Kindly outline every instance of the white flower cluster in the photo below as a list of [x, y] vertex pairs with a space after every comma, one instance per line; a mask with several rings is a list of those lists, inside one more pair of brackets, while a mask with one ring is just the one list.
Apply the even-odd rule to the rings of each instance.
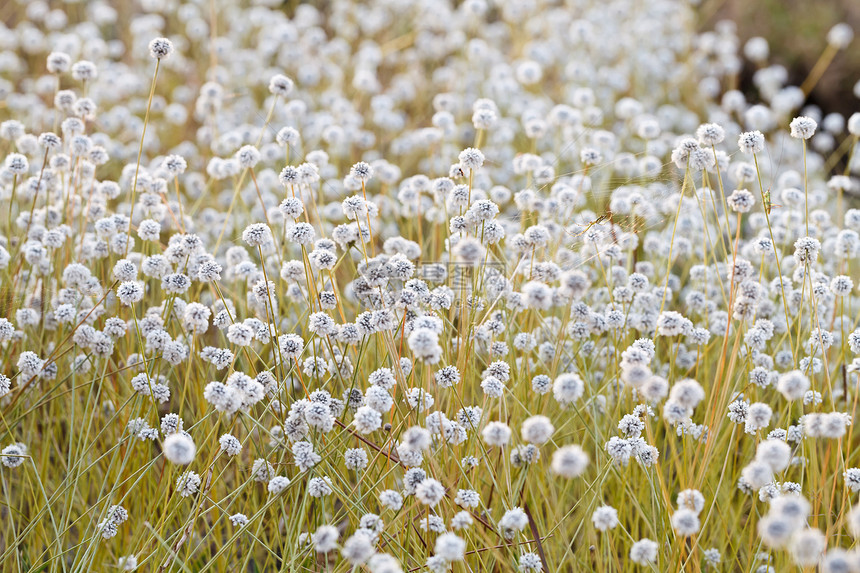
[[[860, 114], [828, 113], [805, 100], [821, 69], [854, 40], [850, 26], [836, 24], [822, 41], [823, 58], [803, 86], [791, 86], [786, 68], [768, 64], [770, 46], [762, 37], [742, 43], [731, 21], [698, 33], [694, 7], [682, 0], [557, 2], [550, 0], [381, 1], [313, 3], [150, 0], [127, 6], [18, 0], [0, 11], [0, 310], [0, 458], [7, 530], [0, 563], [24, 556], [35, 567], [220, 570], [518, 571], [614, 570], [629, 562], [658, 570], [707, 567], [768, 572], [789, 564], [834, 572], [860, 569], [860, 550], [841, 546], [860, 535], [859, 478], [853, 420], [860, 389], [860, 329], [857, 324], [860, 241]], [[735, 90], [747, 59], [752, 81]]]

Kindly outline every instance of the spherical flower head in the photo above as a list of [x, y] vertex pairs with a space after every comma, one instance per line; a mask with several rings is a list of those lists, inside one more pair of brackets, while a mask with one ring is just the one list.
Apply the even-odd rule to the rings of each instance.
[[584, 383], [580, 377], [574, 373], [563, 373], [556, 378], [553, 384], [553, 392], [554, 396], [559, 403], [563, 405], [571, 404], [581, 398], [584, 392]]
[[860, 468], [853, 467], [846, 470], [843, 475], [845, 482], [846, 487], [852, 492], [856, 492], [860, 491]]
[[[402, 573], [403, 569], [398, 559], [391, 555], [386, 553], [377, 553], [368, 560], [367, 569], [376, 573]], [[427, 522], [426, 519], [422, 524], [422, 526], [426, 526]], [[430, 521], [432, 521], [432, 517], [436, 516], [431, 516]]]
[[461, 151], [458, 158], [461, 166], [465, 169], [474, 171], [482, 167], [485, 158], [483, 153], [479, 150], [475, 148], [468, 148]]
[[299, 335], [292, 333], [280, 335], [278, 341], [280, 352], [284, 358], [292, 359], [298, 357], [302, 354], [304, 347], [304, 341]]
[[698, 514], [693, 510], [685, 508], [680, 508], [672, 515], [671, 520], [672, 526], [678, 535], [684, 537], [688, 537], [698, 533], [700, 526], [700, 522]]
[[805, 236], [806, 237], [801, 237], [796, 240], [794, 246], [795, 247], [794, 258], [798, 265], [806, 265], [814, 263], [816, 261], [821, 248], [821, 243], [816, 238]]
[[551, 469], [554, 473], [562, 477], [569, 478], [574, 478], [580, 476], [586, 469], [589, 463], [589, 457], [585, 451], [578, 445], [568, 445], [557, 449], [552, 456]]
[[5, 447], [0, 453], [0, 463], [7, 468], [14, 468], [18, 467], [24, 463], [28, 454], [26, 446], [21, 443], [17, 443]]
[[617, 510], [611, 506], [605, 505], [597, 508], [592, 515], [592, 521], [595, 528], [601, 531], [606, 531], [614, 528], [619, 524]]
[[138, 226], [138, 236], [144, 241], [159, 241], [161, 230], [161, 224], [155, 220], [149, 219], [144, 219]]
[[374, 170], [371, 165], [362, 161], [353, 165], [350, 170], [350, 175], [363, 183], [365, 183], [373, 177]]
[[732, 210], [738, 213], [746, 213], [750, 211], [755, 203], [754, 195], [746, 189], [738, 189], [733, 191], [731, 195], [726, 199], [729, 206]]
[[359, 221], [368, 214], [367, 203], [361, 195], [353, 195], [343, 200], [342, 205], [342, 209], [344, 214], [348, 219], [353, 220], [359, 219]]
[[524, 530], [528, 523], [528, 517], [520, 507], [516, 507], [507, 511], [499, 521], [499, 525], [505, 538], [507, 539], [511, 539], [518, 533]]
[[484, 440], [489, 446], [502, 447], [506, 446], [510, 441], [512, 433], [509, 427], [504, 422], [489, 422], [482, 430], [482, 436]]
[[196, 472], [190, 471], [186, 471], [177, 478], [176, 485], [176, 489], [181, 497], [189, 497], [195, 495], [199, 490], [202, 481], [200, 477]]
[[196, 453], [196, 447], [192, 439], [187, 435], [179, 433], [169, 435], [164, 441], [162, 446], [164, 457], [173, 463], [179, 465], [187, 465], [193, 461]]
[[294, 83], [292, 79], [282, 74], [275, 74], [270, 80], [268, 87], [269, 91], [274, 95], [282, 97], [288, 96], [294, 90]]
[[44, 132], [39, 135], [38, 140], [39, 145], [48, 150], [55, 149], [61, 146], [62, 142], [61, 138], [54, 133], [50, 132]]
[[368, 434], [378, 429], [382, 426], [382, 418], [380, 412], [368, 406], [361, 406], [355, 413], [353, 423], [357, 431], [361, 434]]
[[242, 234], [243, 240], [250, 246], [255, 247], [264, 245], [273, 241], [271, 231], [266, 223], [253, 223], [245, 228]]
[[313, 243], [315, 239], [315, 232], [314, 227], [307, 223], [301, 222], [288, 227], [286, 233], [286, 238], [291, 242], [301, 245], [309, 245]]
[[367, 451], [362, 448], [352, 448], [346, 450], [344, 453], [344, 458], [346, 467], [351, 470], [362, 471], [367, 467], [368, 461]]
[[155, 38], [149, 42], [149, 51], [152, 58], [159, 60], [164, 59], [170, 56], [174, 50], [173, 42], [166, 38]]
[[739, 149], [743, 152], [749, 154], [754, 154], [760, 152], [764, 149], [765, 139], [763, 134], [760, 131], [756, 130], [755, 131], [745, 132], [741, 133], [738, 140]]
[[721, 143], [725, 138], [725, 130], [717, 124], [713, 123], [700, 125], [696, 132], [696, 135], [699, 143], [704, 147], [709, 147]]
[[51, 52], [47, 57], [46, 62], [46, 66], [49, 73], [56, 74], [63, 73], [69, 70], [71, 63], [71, 58], [67, 53], [61, 52]]
[[810, 387], [810, 382], [805, 373], [800, 370], [793, 370], [780, 375], [777, 382], [777, 390], [788, 400], [797, 400], [803, 398], [806, 392]]
[[764, 545], [776, 549], [778, 549], [786, 547], [796, 527], [791, 522], [776, 515], [769, 513], [757, 522], [757, 527], [758, 533]]
[[292, 166], [285, 166], [279, 175], [279, 179], [282, 184], [286, 187], [300, 183], [300, 175], [298, 169]]
[[789, 548], [793, 561], [798, 565], [802, 567], [814, 567], [820, 560], [827, 547], [827, 541], [824, 534], [820, 530], [813, 528], [806, 528], [796, 532], [792, 535]]
[[85, 60], [81, 60], [72, 65], [72, 74], [73, 78], [79, 81], [90, 81], [96, 78], [98, 74], [96, 65], [93, 62]]
[[6, 341], [10, 340], [13, 336], [15, 332], [15, 325], [5, 318], [0, 318], [0, 342]]
[[385, 490], [379, 493], [379, 501], [382, 506], [393, 511], [399, 511], [403, 504], [403, 497], [399, 492], [392, 490]]
[[252, 168], [261, 160], [261, 154], [253, 145], [245, 145], [238, 150], [235, 155], [236, 159], [242, 168]]
[[465, 508], [477, 508], [480, 502], [480, 497], [479, 493], [473, 490], [463, 489], [458, 490], [458, 491], [454, 501], [458, 505]]
[[337, 547], [337, 541], [340, 533], [336, 527], [329, 525], [323, 525], [317, 529], [311, 538], [315, 551], [319, 553], [327, 553], [333, 550]]
[[849, 277], [844, 275], [835, 276], [830, 283], [830, 291], [837, 296], [848, 296], [854, 288], [854, 281]]
[[[805, 523], [809, 515], [811, 508], [810, 503], [802, 496], [797, 493], [786, 493], [776, 497], [771, 500], [771, 512], [776, 515], [801, 523]], [[782, 486], [784, 490], [788, 482]]]
[[445, 488], [440, 482], [432, 478], [426, 478], [418, 484], [415, 490], [415, 497], [422, 503], [434, 507], [441, 501], [445, 494]]
[[341, 549], [342, 556], [348, 561], [355, 566], [363, 564], [369, 560], [374, 555], [375, 551], [371, 535], [367, 532], [359, 530], [345, 541]]
[[539, 572], [543, 570], [541, 559], [539, 555], [534, 553], [525, 553], [520, 556], [518, 564], [519, 571], [530, 571]]
[[848, 120], [847, 125], [848, 132], [852, 135], [856, 136], [860, 136], [860, 112], [855, 112], [850, 116]]
[[687, 137], [679, 140], [677, 146], [672, 150], [671, 159], [679, 169], [684, 169], [688, 167], [691, 155], [692, 154], [702, 150], [697, 140]]
[[755, 402], [748, 407], [745, 423], [745, 432], [753, 434], [758, 430], [762, 429], [768, 426], [773, 412], [772, 408], [767, 404], [760, 402]]
[[121, 557], [117, 560], [117, 566], [120, 570], [125, 571], [135, 571], [138, 566], [138, 558], [134, 555], [129, 555]]
[[703, 510], [705, 503], [705, 498], [698, 490], [692, 489], [687, 489], [680, 492], [679, 493], [676, 499], [676, 503], [680, 509], [682, 507], [692, 510], [698, 514]]
[[744, 467], [741, 472], [741, 476], [749, 486], [754, 490], [758, 490], [773, 481], [773, 473], [769, 465], [764, 462], [756, 460]]
[[229, 456], [235, 456], [241, 453], [242, 446], [240, 441], [234, 436], [230, 434], [224, 434], [219, 439], [220, 450]]
[[198, 269], [197, 276], [198, 280], [204, 282], [210, 282], [222, 279], [221, 278], [222, 265], [213, 260], [206, 260], [201, 263]]
[[849, 24], [845, 23], [838, 23], [829, 30], [827, 36], [827, 40], [828, 44], [838, 49], [845, 49], [852, 42], [854, 35], [853, 30]]
[[299, 131], [295, 128], [290, 126], [287, 126], [279, 130], [276, 136], [276, 142], [282, 146], [297, 146], [301, 139]]
[[269, 482], [268, 486], [268, 490], [271, 495], [278, 495], [286, 489], [290, 482], [289, 478], [282, 476], [274, 476]]
[[524, 421], [521, 430], [521, 435], [524, 441], [537, 445], [541, 445], [547, 442], [553, 435], [555, 428], [548, 417], [540, 415], [529, 417]]
[[143, 299], [144, 293], [144, 287], [142, 282], [138, 281], [128, 281], [120, 283], [117, 289], [117, 297], [123, 305], [128, 306]]
[[184, 173], [187, 168], [187, 162], [182, 156], [173, 154], [174, 155], [169, 155], [163, 160], [162, 165], [174, 178]]
[[599, 164], [603, 159], [602, 153], [598, 149], [590, 147], [586, 147], [581, 150], [580, 155], [580, 159], [584, 166], [593, 166]]
[[241, 513], [237, 513], [229, 516], [230, 523], [235, 527], [239, 527], [240, 528], [246, 526], [249, 520], [246, 515]]
[[630, 550], [629, 554], [631, 561], [639, 565], [648, 565], [656, 562], [659, 547], [657, 543], [649, 539], [645, 538], [633, 543]]
[[705, 397], [705, 392], [701, 385], [696, 381], [692, 379], [686, 378], [675, 383], [672, 387], [670, 393], [670, 399], [691, 410], [695, 408]]
[[14, 175], [22, 175], [26, 174], [29, 168], [29, 163], [27, 159], [23, 154], [15, 153], [11, 153], [6, 157], [5, 166], [8, 171]]
[[435, 549], [435, 554], [444, 558], [449, 562], [458, 561], [462, 561], [464, 558], [466, 543], [462, 538], [455, 534], [451, 533], [445, 533], [436, 538]]
[[813, 136], [817, 127], [817, 122], [812, 118], [805, 116], [801, 116], [793, 119], [790, 123], [790, 134], [793, 138], [806, 140]]

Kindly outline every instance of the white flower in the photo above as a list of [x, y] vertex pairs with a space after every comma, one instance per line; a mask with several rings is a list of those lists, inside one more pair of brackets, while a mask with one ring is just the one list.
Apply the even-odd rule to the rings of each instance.
[[592, 522], [596, 529], [603, 531], [615, 528], [618, 524], [618, 517], [616, 509], [607, 505], [599, 507], [592, 513]]
[[764, 144], [765, 142], [764, 137], [761, 132], [756, 130], [757, 131], [745, 132], [741, 133], [738, 140], [738, 145], [741, 151], [748, 154], [754, 154], [760, 152], [764, 149]]
[[176, 483], [176, 488], [181, 497], [188, 497], [196, 494], [199, 490], [201, 483], [201, 478], [196, 472], [188, 471], [178, 476]]
[[684, 508], [680, 508], [672, 515], [671, 520], [672, 526], [676, 533], [683, 537], [688, 537], [699, 532], [700, 524], [699, 518], [697, 512]]
[[461, 538], [455, 534], [451, 533], [446, 533], [439, 536], [436, 540], [434, 553], [450, 562], [463, 560], [466, 546], [466, 542]]
[[554, 473], [563, 477], [570, 478], [578, 477], [584, 472], [588, 465], [589, 458], [579, 445], [569, 445], [557, 449], [553, 454], [551, 464], [551, 468]]
[[312, 537], [312, 541], [316, 552], [321, 553], [327, 553], [333, 550], [337, 547], [337, 541], [339, 537], [339, 533], [336, 527], [329, 525], [323, 525], [316, 530]]
[[283, 491], [289, 486], [290, 480], [283, 476], [275, 476], [269, 480], [268, 486], [268, 490], [270, 494], [274, 495], [278, 495]]
[[484, 440], [489, 446], [504, 447], [509, 443], [512, 435], [512, 432], [508, 426], [501, 422], [489, 422], [482, 430], [482, 436]]
[[805, 140], [812, 137], [817, 127], [817, 123], [814, 119], [804, 116], [793, 118], [790, 124], [790, 130], [791, 137]]
[[176, 433], [166, 437], [162, 445], [163, 454], [168, 461], [178, 465], [187, 465], [193, 461], [196, 453], [196, 447], [192, 439], [188, 436], [182, 433]]
[[632, 561], [639, 565], [648, 565], [653, 563], [656, 561], [659, 547], [657, 543], [649, 539], [645, 538], [633, 543], [630, 549], [629, 556]]
[[149, 49], [151, 57], [159, 60], [164, 59], [171, 55], [174, 49], [172, 42], [166, 38], [155, 38], [149, 42]]
[[550, 420], [545, 416], [532, 416], [524, 421], [522, 426], [521, 433], [523, 440], [532, 444], [541, 445], [547, 442], [552, 436], [555, 429]]

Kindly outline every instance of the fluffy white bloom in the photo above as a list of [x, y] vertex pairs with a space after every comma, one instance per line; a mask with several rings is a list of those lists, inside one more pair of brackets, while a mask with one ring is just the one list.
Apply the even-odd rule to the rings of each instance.
[[166, 459], [175, 464], [180, 465], [187, 465], [193, 461], [196, 453], [196, 447], [192, 439], [188, 436], [182, 433], [176, 433], [166, 437], [161, 448]]

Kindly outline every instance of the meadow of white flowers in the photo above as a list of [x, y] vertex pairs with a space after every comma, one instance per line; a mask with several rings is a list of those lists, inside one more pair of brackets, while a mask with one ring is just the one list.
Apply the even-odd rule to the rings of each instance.
[[[860, 395], [860, 179], [860, 112], [848, 117], [807, 104], [807, 97], [829, 62], [853, 44], [852, 28], [834, 22], [811, 77], [794, 87], [762, 38], [741, 42], [731, 21], [702, 32], [696, 7], [683, 0], [335, 0], [314, 6], [263, 0], [159, 0], [70, 2], [11, 0], [0, 5], [0, 336], [0, 571], [342, 572], [627, 571], [860, 572], [860, 445], [853, 425]], [[743, 70], [753, 75], [749, 94], [738, 91]]]

